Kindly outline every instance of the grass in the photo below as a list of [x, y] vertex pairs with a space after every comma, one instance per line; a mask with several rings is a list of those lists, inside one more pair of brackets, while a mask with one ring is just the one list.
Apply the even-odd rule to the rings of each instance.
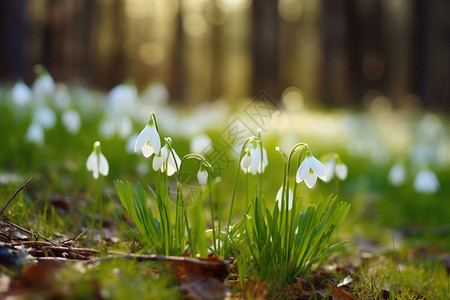
[[[0, 206], [29, 177], [36, 175], [35, 180], [15, 198], [3, 215], [11, 221], [36, 233], [40, 241], [45, 237], [57, 240], [80, 234], [97, 216], [93, 212], [97, 185], [84, 165], [94, 142], [99, 139], [110, 166], [110, 174], [104, 178], [100, 199], [104, 209], [105, 246], [110, 251], [128, 251], [132, 248], [139, 253], [159, 253], [177, 255], [189, 252], [204, 257], [213, 252], [224, 258], [235, 255], [238, 274], [244, 287], [253, 280], [266, 282], [273, 296], [279, 286], [290, 284], [297, 277], [306, 278], [320, 266], [327, 264], [326, 254], [330, 245], [348, 240], [333, 256], [359, 259], [359, 248], [353, 248], [353, 242], [361, 236], [385, 245], [391, 252], [376, 253], [370, 261], [362, 263], [355, 274], [359, 279], [352, 282], [353, 294], [357, 299], [371, 299], [385, 296], [392, 299], [410, 299], [420, 295], [428, 299], [445, 299], [449, 294], [449, 277], [442, 260], [450, 250], [447, 216], [450, 212], [445, 200], [450, 196], [450, 188], [443, 183], [450, 179], [448, 164], [429, 161], [442, 183], [438, 193], [427, 195], [419, 194], [413, 189], [414, 169], [413, 163], [405, 184], [400, 187], [392, 187], [387, 180], [387, 174], [396, 157], [387, 140], [384, 146], [391, 155], [389, 159], [351, 151], [352, 139], [342, 144], [338, 133], [335, 140], [324, 141], [321, 135], [291, 131], [262, 134], [269, 162], [263, 176], [245, 176], [240, 169], [239, 181], [235, 173], [239, 158], [225, 146], [225, 151], [234, 163], [219, 173], [210, 172], [211, 186], [205, 187], [193, 206], [177, 210], [178, 192], [171, 198], [169, 191], [177, 191], [177, 179], [163, 178], [151, 168], [151, 160], [125, 152], [127, 140], [117, 134], [107, 139], [98, 132], [101, 120], [110, 117], [102, 104], [102, 96], [90, 90], [93, 110], [82, 105], [77, 89], [72, 89], [73, 107], [81, 113], [83, 123], [78, 134], [70, 135], [60, 120], [61, 113], [50, 100], [49, 106], [57, 112], [56, 127], [45, 131], [45, 142], [42, 147], [26, 141], [24, 137], [32, 119], [31, 108], [17, 108], [5, 93], [0, 98], [0, 123], [2, 146], [0, 153]], [[142, 298], [146, 299], [181, 297], [183, 293], [163, 264], [114, 261], [82, 268], [75, 264], [59, 267], [52, 276], [51, 285], [41, 294], [49, 298], [54, 291], [68, 298]], [[318, 157], [329, 152], [338, 152], [349, 168], [349, 178], [343, 182], [334, 180], [328, 184], [321, 182], [311, 191], [302, 184], [296, 186], [296, 205], [295, 214], [286, 209], [288, 194], [283, 197], [283, 214], [275, 201], [275, 195], [285, 181], [283, 160], [274, 148], [285, 138], [301, 139], [306, 137]], [[190, 136], [179, 126], [179, 136], [173, 136], [172, 146], [182, 156], [189, 153]], [[195, 163], [186, 163], [182, 181], [187, 185], [184, 178], [195, 177], [199, 166]], [[92, 242], [87, 235], [77, 241], [81, 245], [103, 249], [97, 238]], [[133, 133], [140, 132], [143, 117], [132, 117]], [[350, 203], [351, 211], [341, 230], [335, 231]], [[403, 235], [402, 242], [392, 246], [392, 232]], [[207, 129], [211, 137], [220, 136], [223, 128]], [[170, 131], [165, 122], [160, 123], [161, 136]], [[339, 119], [330, 112], [333, 121], [343, 126], [347, 119]], [[411, 128], [419, 127], [422, 114], [417, 114], [418, 125], [408, 119]], [[319, 202], [320, 198], [333, 193], [338, 195], [337, 203], [332, 197]], [[294, 187], [293, 167], [287, 178]], [[353, 138], [379, 140], [378, 135]], [[178, 108], [164, 108], [178, 117]], [[227, 220], [235, 225], [231, 233], [227, 230]], [[442, 116], [442, 127], [448, 128], [448, 120]], [[130, 242], [135, 239], [142, 243], [130, 248]], [[324, 214], [319, 213], [327, 203], [331, 205]], [[307, 254], [308, 244], [318, 252]], [[279, 274], [275, 282], [269, 281], [274, 273]], [[415, 253], [424, 248], [425, 258]], [[316, 122], [323, 120], [327, 115], [316, 116]], [[234, 204], [232, 214], [228, 214], [232, 200]], [[324, 216], [330, 219], [329, 223], [321, 223]], [[118, 237], [119, 243], [111, 242], [111, 237]], [[448, 132], [440, 140], [448, 141]], [[10, 274], [2, 267], [0, 274]], [[377, 117], [365, 114], [363, 119]], [[186, 240], [191, 240], [186, 249]], [[323, 224], [330, 228], [319, 228]], [[214, 242], [219, 236], [223, 240]]]

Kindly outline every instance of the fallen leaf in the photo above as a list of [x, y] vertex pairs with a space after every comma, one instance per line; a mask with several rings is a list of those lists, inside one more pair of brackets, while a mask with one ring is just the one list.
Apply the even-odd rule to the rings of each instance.
[[331, 289], [330, 295], [331, 295], [333, 300], [353, 300], [354, 298], [352, 295], [344, 290], [333, 284], [329, 284], [329, 286]]
[[215, 256], [213, 256], [206, 258], [201, 258], [195, 261], [175, 261], [171, 262], [172, 269], [178, 280], [182, 289], [187, 292], [189, 296], [195, 299], [221, 299], [230, 295], [230, 293], [223, 283], [228, 274], [228, 269], [226, 264], [222, 260]]

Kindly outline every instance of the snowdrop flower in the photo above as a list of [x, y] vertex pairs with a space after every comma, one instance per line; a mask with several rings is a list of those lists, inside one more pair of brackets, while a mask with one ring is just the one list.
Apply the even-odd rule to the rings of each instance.
[[68, 109], [71, 103], [71, 97], [65, 85], [60, 83], [56, 85], [54, 99], [54, 103], [55, 105], [60, 111]]
[[323, 163], [325, 170], [325, 182], [329, 182], [333, 179], [336, 167], [336, 160], [333, 158], [331, 158], [331, 159]]
[[[283, 193], [285, 193], [284, 189], [283, 191], [283, 186], [281, 186], [277, 193], [276, 197], [276, 201], [278, 204], [279, 209], [281, 212], [282, 208], [282, 199]], [[289, 210], [292, 209], [293, 201], [293, 193], [289, 187], [288, 196], [288, 208]]]
[[168, 176], [172, 176], [176, 171], [177, 173], [179, 166], [180, 168], [181, 161], [173, 148], [170, 152], [166, 144], [161, 150], [161, 152], [155, 155], [152, 166], [155, 171], [161, 170], [159, 171], [164, 172], [167, 170], [167, 174]]
[[207, 182], [208, 177], [208, 173], [205, 169], [203, 165], [203, 163], [200, 167], [199, 172], [198, 170], [197, 177], [198, 181], [201, 186], [205, 186]]
[[167, 104], [169, 98], [169, 94], [167, 89], [163, 83], [154, 83], [147, 88], [144, 93], [145, 97], [148, 98], [153, 105], [160, 106]]
[[152, 116], [148, 123], [140, 133], [136, 141], [134, 149], [135, 153], [140, 149], [145, 157], [148, 158], [154, 153], [159, 154], [161, 147], [160, 137], [154, 121]]
[[138, 134], [133, 134], [135, 135], [131, 135], [128, 140], [126, 146], [126, 152], [132, 154], [130, 153], [134, 153], [134, 148], [136, 141], [138, 137]]
[[39, 123], [32, 123], [28, 129], [26, 133], [25, 138], [28, 142], [34, 143], [40, 146], [42, 146], [44, 143], [44, 131], [42, 127]]
[[415, 178], [414, 183], [414, 187], [417, 192], [422, 193], [429, 194], [434, 193], [439, 189], [440, 185], [439, 181], [435, 173], [429, 170], [423, 170], [419, 172]]
[[342, 162], [338, 154], [334, 153], [331, 157], [323, 163], [323, 165], [325, 169], [325, 177], [322, 179], [326, 182], [330, 182], [333, 179], [335, 174], [341, 181], [346, 180], [348, 173], [348, 169], [346, 165]]
[[208, 135], [202, 134], [203, 135], [199, 135], [193, 138], [190, 143], [190, 149], [191, 153], [201, 153], [205, 151], [210, 146], [212, 142]]
[[46, 106], [40, 106], [34, 113], [33, 117], [33, 121], [40, 124], [43, 128], [48, 129], [50, 129], [54, 127], [56, 123], [56, 116], [54, 112], [50, 107]]
[[246, 174], [249, 170], [248, 169], [251, 163], [251, 161], [252, 161], [249, 153], [246, 153], [242, 159], [241, 162], [241, 168]]
[[309, 149], [306, 154], [306, 157], [300, 165], [297, 171], [296, 180], [297, 183], [304, 181], [306, 185], [310, 188], [314, 187], [318, 176], [322, 180], [326, 180], [326, 175], [325, 168], [321, 162], [313, 156]]
[[102, 121], [99, 126], [99, 134], [105, 139], [109, 139], [113, 137], [115, 133], [116, 130], [114, 121], [110, 119], [106, 119]]
[[132, 122], [128, 116], [122, 116], [118, 121], [116, 129], [119, 136], [120, 137], [123, 139], [124, 139], [129, 136], [130, 136], [131, 132], [132, 132], [133, 126]]
[[40, 97], [45, 97], [49, 95], [54, 94], [53, 93], [55, 89], [55, 84], [53, 79], [49, 73], [45, 72], [39, 76], [33, 84], [32, 89], [34, 95]]
[[388, 180], [392, 186], [399, 186], [401, 185], [405, 182], [406, 178], [406, 172], [405, 167], [401, 164], [397, 163], [399, 164], [395, 164], [390, 170], [388, 174]]
[[249, 172], [254, 175], [263, 173], [268, 164], [268, 161], [266, 149], [262, 146], [262, 154], [263, 156], [261, 160], [261, 147], [258, 143], [256, 147], [252, 147], [249, 152], [245, 154], [241, 161], [241, 167], [245, 173]]
[[100, 143], [101, 142], [97, 141], [94, 144], [94, 148], [90, 155], [89, 156], [86, 162], [86, 166], [88, 171], [92, 171], [94, 179], [98, 179], [100, 174], [104, 176], [107, 176], [109, 172], [109, 165], [105, 157], [102, 153], [100, 147]]
[[78, 112], [74, 110], [67, 110], [63, 114], [62, 113], [61, 120], [64, 126], [69, 133], [74, 134], [78, 133], [79, 130], [81, 126], [81, 118]]
[[125, 84], [121, 84], [116, 86], [110, 91], [108, 95], [109, 107], [111, 113], [120, 115], [125, 114], [129, 115], [134, 114], [137, 103], [137, 91], [134, 85]]
[[30, 102], [32, 97], [32, 94], [30, 89], [26, 84], [21, 81], [18, 81], [14, 86], [11, 91], [11, 97], [14, 103], [19, 106], [24, 106]]
[[346, 165], [340, 161], [336, 164], [335, 170], [336, 176], [342, 181], [346, 179], [348, 174], [348, 169]]

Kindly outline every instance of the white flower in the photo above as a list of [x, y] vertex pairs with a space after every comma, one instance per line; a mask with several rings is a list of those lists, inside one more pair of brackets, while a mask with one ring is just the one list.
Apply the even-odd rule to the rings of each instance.
[[[281, 194], [286, 192], [283, 190], [283, 186], [281, 186], [277, 193], [276, 197], [276, 201], [278, 204], [278, 206], [281, 212], [282, 209], [282, 198], [283, 194]], [[293, 201], [293, 194], [290, 188], [289, 187], [288, 196], [288, 208], [289, 210], [292, 209]]]
[[124, 139], [129, 136], [132, 133], [133, 125], [129, 117], [127, 116], [122, 116], [118, 121], [117, 125], [117, 129], [116, 127], [119, 137], [120, 137], [123, 139]]
[[53, 79], [49, 73], [45, 73], [41, 75], [40, 75], [33, 84], [32, 88], [33, 92], [33, 94], [39, 97], [45, 97], [54, 93], [55, 88], [55, 84]]
[[241, 161], [241, 168], [246, 174], [248, 171], [248, 169], [250, 165], [252, 160], [251, 159], [250, 155], [248, 153], [246, 154], [245, 154]]
[[336, 165], [335, 170], [336, 176], [342, 181], [346, 179], [348, 174], [348, 169], [346, 165], [341, 162], [338, 162]]
[[[169, 98], [169, 94], [167, 90], [167, 89], [163, 83], [154, 83], [147, 88], [144, 93], [144, 96], [149, 99], [152, 104], [157, 106], [161, 106], [167, 104]], [[199, 152], [194, 152], [197, 153]]]
[[159, 153], [161, 149], [160, 137], [155, 125], [151, 125], [147, 124], [141, 132], [136, 140], [134, 151], [137, 152], [139, 148], [147, 159], [149, 157], [154, 153]]
[[113, 137], [115, 133], [116, 129], [115, 123], [113, 120], [109, 119], [104, 119], [106, 120], [102, 120], [99, 126], [99, 134], [105, 139], [109, 139]]
[[14, 86], [11, 91], [11, 97], [14, 103], [19, 106], [23, 106], [27, 104], [31, 101], [32, 95], [30, 88], [25, 84], [23, 82], [19, 81]]
[[59, 84], [56, 84], [54, 98], [54, 103], [57, 109], [61, 110], [59, 111], [65, 110], [69, 108], [71, 103], [71, 97], [65, 85], [61, 83], [57, 83]]
[[241, 167], [244, 172], [247, 173], [249, 172], [254, 175], [263, 173], [268, 164], [267, 152], [263, 146], [262, 150], [262, 154], [263, 156], [261, 160], [261, 149], [260, 145], [257, 145], [257, 146], [250, 149], [249, 153], [245, 154], [241, 161]]
[[406, 178], [406, 172], [405, 167], [401, 164], [395, 164], [390, 170], [388, 174], [388, 179], [391, 185], [395, 186], [399, 186], [403, 184], [405, 182]]
[[67, 110], [62, 114], [61, 118], [62, 122], [66, 129], [69, 133], [74, 134], [78, 133], [79, 130], [81, 126], [81, 118], [78, 112], [74, 110]]
[[205, 186], [207, 182], [208, 176], [208, 172], [204, 169], [201, 167], [198, 172], [197, 174], [197, 178], [199, 183], [201, 186]]
[[94, 149], [89, 156], [86, 162], [86, 166], [88, 171], [92, 171], [93, 173], [93, 177], [98, 180], [100, 174], [104, 176], [107, 176], [109, 172], [109, 165], [105, 157], [102, 153], [100, 149], [100, 142], [96, 141], [94, 144]]
[[126, 152], [132, 154], [130, 153], [134, 153], [134, 148], [136, 141], [138, 137], [138, 134], [133, 134], [135, 135], [131, 135], [128, 140], [126, 146]]
[[327, 182], [331, 181], [333, 179], [336, 167], [336, 160], [333, 158], [332, 158], [324, 163], [323, 164], [325, 168], [325, 180], [323, 181]]
[[179, 166], [180, 168], [181, 161], [173, 148], [170, 152], [166, 144], [161, 150], [160, 154], [155, 155], [152, 166], [155, 171], [159, 170], [164, 173], [167, 169], [167, 174], [168, 176], [172, 176], [176, 171], [177, 173]]
[[190, 143], [190, 151], [193, 153], [201, 153], [205, 151], [210, 146], [212, 142], [208, 135], [202, 134], [203, 135], [199, 135], [193, 138]]
[[34, 113], [33, 117], [33, 121], [40, 124], [43, 128], [48, 129], [50, 129], [54, 127], [56, 123], [56, 116], [54, 112], [50, 107], [46, 106], [40, 106]]
[[28, 129], [26, 133], [25, 138], [28, 142], [31, 142], [41, 146], [44, 144], [44, 131], [42, 127], [39, 123], [32, 123]]
[[415, 178], [414, 183], [414, 187], [417, 192], [422, 193], [429, 194], [434, 193], [439, 189], [440, 185], [439, 181], [435, 173], [429, 170], [423, 170], [419, 172]]
[[120, 115], [124, 114], [131, 115], [135, 113], [135, 109], [137, 105], [137, 92], [135, 86], [126, 84], [121, 84], [116, 86], [110, 91], [108, 95], [109, 107], [111, 113]]
[[325, 168], [321, 162], [315, 158], [309, 150], [307, 151], [306, 157], [298, 169], [296, 177], [296, 182], [299, 183], [305, 180], [305, 184], [310, 188], [314, 187], [318, 176], [322, 180], [326, 180], [326, 175]]

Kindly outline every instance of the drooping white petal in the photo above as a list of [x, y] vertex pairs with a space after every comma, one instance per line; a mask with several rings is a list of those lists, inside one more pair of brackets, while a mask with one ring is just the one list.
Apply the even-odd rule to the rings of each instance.
[[127, 116], [122, 116], [118, 121], [117, 127], [117, 131], [119, 135], [122, 139], [124, 139], [130, 135], [132, 131], [132, 127], [133, 127], [132, 123], [129, 117]]
[[305, 179], [308, 175], [310, 171], [310, 169], [309, 158], [306, 158], [300, 165], [299, 169], [297, 171], [296, 178], [296, 182], [299, 183]]
[[99, 175], [99, 167], [97, 154], [94, 152], [92, 152], [89, 156], [86, 162], [86, 167], [88, 171], [92, 171], [93, 173], [93, 177], [96, 179], [98, 179]]
[[39, 123], [32, 123], [28, 129], [26, 133], [25, 138], [28, 142], [31, 142], [41, 146], [44, 144], [44, 131], [42, 127]]
[[248, 169], [252, 173], [250, 174], [256, 175], [260, 167], [261, 161], [261, 150], [257, 148], [252, 148], [251, 150], [250, 148], [251, 163]]
[[103, 176], [107, 176], [109, 172], [109, 165], [107, 160], [105, 156], [101, 153], [99, 155], [99, 171]]
[[137, 137], [138, 139], [138, 134], [133, 134], [135, 135], [130, 136], [127, 142], [126, 147], [126, 152], [132, 154], [130, 153], [134, 153], [134, 147], [136, 143]]
[[43, 97], [53, 94], [53, 93], [55, 89], [55, 84], [53, 79], [50, 74], [46, 73], [37, 78], [32, 87], [33, 92], [36, 96]]
[[168, 157], [168, 148], [166, 144], [161, 150], [160, 153], [164, 161], [166, 161]]
[[324, 179], [326, 175], [325, 167], [323, 165], [318, 159], [313, 156], [311, 157], [310, 158], [310, 167], [314, 172], [316, 175], [317, 176], [323, 180], [325, 180]]
[[179, 166], [180, 168], [181, 161], [174, 149], [172, 149], [173, 153], [171, 152], [170, 151], [169, 158], [167, 164], [167, 174], [168, 176], [172, 176], [176, 171], [177, 173]]
[[345, 180], [347, 177], [348, 173], [348, 169], [346, 165], [342, 163], [340, 163], [336, 165], [336, 176], [341, 180]]
[[149, 143], [145, 144], [141, 149], [142, 153], [143, 153], [144, 157], [148, 158], [149, 157], [154, 153], [154, 151], [152, 147]]
[[439, 189], [440, 185], [439, 181], [435, 173], [429, 170], [421, 170], [417, 175], [414, 181], [414, 187], [417, 192], [421, 193], [430, 194], [434, 193]]
[[252, 160], [250, 155], [249, 154], [245, 154], [241, 161], [241, 168], [246, 174], [248, 171], [248, 169], [250, 165]]
[[34, 122], [38, 123], [43, 126], [42, 127], [46, 129], [50, 129], [54, 127], [56, 123], [56, 116], [54, 112], [50, 107], [46, 106], [40, 106], [34, 113], [33, 118]]
[[100, 123], [99, 130], [100, 135], [105, 139], [109, 139], [113, 137], [116, 131], [116, 125], [114, 121], [109, 119], [105, 119]]
[[406, 178], [406, 172], [405, 167], [401, 164], [395, 164], [390, 170], [388, 175], [388, 179], [392, 186], [399, 186], [403, 184], [405, 182]]
[[143, 130], [139, 134], [135, 144], [134, 151], [136, 152], [149, 142], [150, 136], [150, 126], [146, 125]]
[[32, 97], [32, 94], [30, 89], [27, 85], [22, 82], [17, 82], [14, 86], [11, 91], [11, 97], [14, 103], [19, 106], [23, 106], [30, 102]]
[[150, 126], [150, 132], [149, 141], [155, 153], [159, 153], [161, 148], [160, 136], [155, 126]]
[[201, 186], [205, 186], [206, 185], [208, 176], [208, 172], [205, 170], [199, 170], [197, 174], [197, 178], [199, 183]]
[[69, 133], [74, 134], [78, 133], [79, 130], [81, 126], [81, 118], [78, 112], [74, 110], [67, 110], [63, 114], [62, 113], [61, 120], [64, 126]]
[[93, 151], [88, 157], [87, 161], [86, 162], [86, 167], [88, 171], [93, 171], [95, 167], [97, 164], [97, 157]]
[[155, 172], [156, 171], [161, 170], [162, 172], [163, 163], [163, 159], [161, 155], [155, 155], [154, 159], [153, 160], [152, 166]]
[[309, 173], [305, 179], [304, 180], [305, 183], [309, 188], [313, 188], [317, 180], [317, 178], [316, 174], [312, 173]]
[[[285, 193], [282, 186], [280, 188], [277, 193], [276, 198], [277, 204], [278, 202], [278, 206], [281, 212], [282, 209], [282, 200], [283, 192]], [[292, 209], [293, 201], [293, 194], [291, 190], [292, 189], [289, 189], [288, 194], [288, 208], [289, 210]]]
[[112, 89], [109, 93], [107, 97], [108, 97], [108, 104], [110, 112], [117, 115], [122, 115], [124, 114], [132, 116], [135, 113], [138, 99], [138, 96], [136, 88], [134, 85], [123, 84], [119, 84]]
[[336, 163], [335, 159], [331, 159], [329, 160], [323, 164], [325, 168], [325, 175], [326, 179], [324, 181], [328, 182], [332, 180], [334, 176], [335, 169]]

